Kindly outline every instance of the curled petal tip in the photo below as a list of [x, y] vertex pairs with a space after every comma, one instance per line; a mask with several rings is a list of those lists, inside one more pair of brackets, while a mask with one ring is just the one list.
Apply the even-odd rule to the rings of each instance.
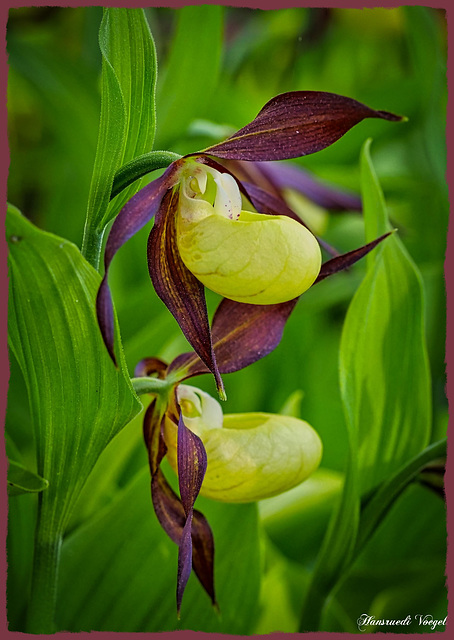
[[219, 386], [217, 387], [219, 398], [223, 401], [227, 401], [227, 396], [225, 390], [223, 386], [219, 387]]

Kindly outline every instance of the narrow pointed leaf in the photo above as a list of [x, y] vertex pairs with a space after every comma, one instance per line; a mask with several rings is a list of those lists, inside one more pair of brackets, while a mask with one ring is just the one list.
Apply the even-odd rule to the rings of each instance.
[[176, 238], [176, 215], [179, 197], [178, 193], [169, 191], [163, 201], [150, 234], [148, 245], [148, 265], [151, 279], [158, 295], [176, 319], [186, 338], [204, 363], [213, 374], [221, 397], [224, 393], [223, 386], [213, 349], [203, 286], [187, 268], [182, 261], [178, 250]]
[[[157, 69], [155, 46], [143, 8], [118, 8], [110, 7], [104, 10], [108, 17], [108, 30], [104, 35], [104, 50], [114, 71], [120, 87], [126, 110], [126, 126], [119, 166], [151, 150], [154, 142], [156, 123], [155, 93], [156, 89]], [[136, 192], [142, 184], [138, 180], [134, 185], [130, 185], [110, 204], [106, 219], [111, 220], [122, 207]]]
[[111, 38], [111, 27], [109, 9], [105, 9], [99, 32], [99, 43], [102, 55], [101, 94], [101, 109], [97, 148], [90, 189], [87, 213], [86, 228], [101, 232], [107, 221], [106, 217], [114, 175], [121, 163], [122, 151], [127, 130], [127, 117], [126, 106], [119, 81], [109, 56], [109, 45]]
[[[373, 487], [427, 445], [430, 432], [431, 414], [430, 376], [425, 342], [423, 290], [420, 273], [395, 233], [368, 264], [368, 272], [351, 303], [345, 322], [341, 344], [341, 387], [348, 418], [356, 434], [360, 449], [359, 461], [363, 492]], [[364, 199], [366, 228], [368, 234], [377, 230], [377, 219], [386, 229], [387, 215], [378, 180], [372, 178], [374, 172], [367, 142], [362, 153], [362, 187], [369, 192]], [[372, 401], [370, 389], [374, 390]]]
[[204, 153], [227, 159], [254, 161], [263, 161], [289, 159], [314, 153], [323, 149], [334, 143], [351, 128], [366, 118], [379, 118], [392, 121], [401, 121], [402, 117], [383, 111], [376, 111], [350, 98], [330, 93], [315, 91], [296, 91], [278, 95], [268, 102], [253, 121], [231, 136], [225, 141], [205, 149]]
[[42, 495], [53, 515], [55, 524], [64, 528], [75, 500], [94, 464], [108, 443], [139, 410], [141, 406], [133, 391], [122, 358], [117, 369], [113, 368], [102, 341], [94, 312], [96, 293], [101, 277], [82, 257], [77, 247], [65, 240], [37, 229], [14, 208], [10, 206], [7, 216], [7, 237], [9, 246], [10, 282], [9, 324], [11, 348], [19, 364], [26, 383], [37, 446], [37, 474], [49, 481], [49, 487]]
[[107, 240], [104, 258], [105, 272], [97, 295], [96, 306], [99, 325], [104, 341], [112, 360], [116, 363], [114, 348], [113, 306], [107, 279], [110, 265], [113, 258], [119, 248], [153, 218], [161, 203], [162, 198], [171, 185], [177, 168], [176, 164], [168, 168], [160, 178], [150, 183], [132, 198], [123, 208], [115, 220]]

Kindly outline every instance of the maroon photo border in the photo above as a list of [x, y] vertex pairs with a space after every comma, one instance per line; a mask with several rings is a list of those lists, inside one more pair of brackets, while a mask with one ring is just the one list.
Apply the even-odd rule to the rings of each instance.
[[[429, 0], [417, 2], [399, 2], [395, 0], [312, 0], [308, 2], [289, 0], [232, 0], [224, 2], [209, 2], [201, 0], [135, 0], [95, 2], [83, 0], [56, 2], [52, 0], [36, 0], [31, 2], [14, 0], [1, 0], [0, 13], [0, 28], [5, 43], [0, 64], [0, 78], [3, 101], [0, 108], [0, 142], [1, 146], [0, 163], [0, 192], [5, 205], [7, 200], [7, 179], [9, 167], [9, 151], [7, 133], [7, 85], [8, 63], [6, 49], [6, 33], [9, 9], [14, 7], [45, 6], [77, 7], [86, 6], [139, 7], [161, 7], [178, 8], [183, 6], [211, 4], [268, 10], [298, 7], [336, 7], [348, 9], [379, 8], [393, 8], [401, 6], [426, 6], [445, 10], [448, 30], [448, 83], [447, 138], [448, 166], [447, 177], [448, 187], [451, 187], [453, 161], [452, 140], [454, 128], [449, 118], [450, 106], [454, 115], [453, 101], [449, 90], [452, 86], [452, 62], [454, 46], [451, 30], [451, 0]], [[313, 637], [330, 639], [349, 638], [352, 634], [323, 632], [299, 634], [271, 633], [264, 636], [239, 636], [191, 631], [174, 631], [158, 633], [91, 632], [70, 633], [66, 632], [40, 636], [61, 639], [70, 639], [77, 635], [94, 640], [148, 640], [156, 638], [166, 640], [165, 636], [172, 634], [171, 640], [202, 640], [206, 638], [261, 638], [272, 640], [284, 640], [291, 635], [307, 638]], [[8, 294], [7, 249], [4, 233], [0, 240], [0, 287], [1, 291], [0, 322], [0, 415], [5, 417], [9, 372], [7, 345], [7, 302]], [[31, 636], [36, 635], [8, 631], [6, 611], [6, 540], [8, 507], [7, 502], [6, 479], [7, 464], [4, 447], [0, 453], [0, 472], [2, 491], [0, 505], [0, 572], [1, 576], [0, 617], [0, 639], [6, 636]], [[447, 299], [447, 327], [450, 327], [449, 303], [452, 299], [454, 278], [452, 274], [454, 266], [452, 223], [448, 226], [448, 248], [445, 261], [445, 275]], [[447, 379], [446, 392], [449, 400], [454, 397], [452, 377], [452, 354], [454, 342], [447, 329], [446, 344], [446, 361]], [[445, 480], [448, 497], [453, 480], [452, 465], [447, 465]], [[405, 636], [405, 638], [420, 638], [427, 634], [408, 634], [386, 633], [387, 637]], [[448, 534], [452, 527], [452, 510], [448, 506]], [[452, 564], [452, 552], [448, 546], [447, 574]], [[446, 632], [429, 633], [431, 638], [442, 637]], [[450, 612], [453, 608], [451, 602], [448, 611], [448, 627]], [[430, 224], [430, 212], [428, 212], [428, 224]], [[7, 210], [3, 205], [3, 216]]]

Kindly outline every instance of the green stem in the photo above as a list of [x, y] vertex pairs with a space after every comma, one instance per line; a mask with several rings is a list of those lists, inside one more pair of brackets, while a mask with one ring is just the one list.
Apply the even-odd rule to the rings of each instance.
[[138, 179], [155, 170], [168, 167], [173, 162], [181, 158], [179, 154], [167, 151], [152, 151], [135, 158], [124, 165], [116, 172], [113, 183], [111, 194], [111, 199], [118, 195], [121, 191]]
[[[115, 175], [110, 196], [111, 200], [127, 187], [138, 179], [155, 170], [168, 167], [173, 162], [181, 158], [181, 155], [168, 151], [152, 151], [135, 158], [121, 167]], [[87, 261], [98, 271], [102, 252], [102, 244], [105, 227], [100, 231], [97, 227], [92, 227], [87, 218], [84, 230], [81, 252]]]
[[439, 458], [445, 457], [447, 452], [447, 440], [443, 439], [430, 445], [412, 459], [382, 483], [367, 502], [362, 510], [355, 550], [354, 557], [358, 556], [394, 503], [408, 485], [413, 482], [426, 465]]
[[140, 377], [136, 378], [132, 378], [131, 381], [133, 388], [137, 395], [142, 395], [148, 393], [153, 393], [159, 395], [163, 394], [167, 394], [172, 385], [166, 380], [162, 380], [157, 378], [145, 377]]
[[90, 264], [99, 272], [99, 267], [102, 249], [102, 245], [104, 230], [100, 231], [96, 228], [91, 228], [90, 224], [86, 224], [84, 230], [83, 240], [82, 242], [81, 253]]
[[49, 497], [45, 491], [40, 496], [37, 526], [35, 534], [35, 541], [30, 600], [27, 616], [27, 629], [28, 633], [43, 634], [55, 633], [56, 629], [55, 615], [56, 605], [58, 570], [62, 537], [60, 526], [52, 520], [50, 512], [52, 508]]

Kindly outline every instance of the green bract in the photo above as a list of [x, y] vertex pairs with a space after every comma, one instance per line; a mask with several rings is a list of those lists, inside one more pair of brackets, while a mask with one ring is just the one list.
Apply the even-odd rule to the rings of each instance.
[[321, 253], [317, 240], [308, 229], [289, 217], [278, 215], [267, 215], [242, 210], [240, 191], [234, 178], [229, 173], [221, 173], [212, 168], [191, 162], [181, 179], [177, 239], [180, 255], [187, 268], [208, 288], [234, 301], [258, 304], [274, 304], [287, 301], [299, 296], [311, 286], [319, 273], [321, 264]]
[[[317, 433], [307, 422], [293, 417], [266, 413], [249, 413], [224, 415], [218, 402], [200, 390], [186, 385], [179, 385], [178, 397], [186, 426], [201, 438], [207, 454], [207, 469], [200, 494], [219, 501], [236, 503], [257, 501], [286, 491], [301, 483], [318, 468], [322, 454], [322, 443]], [[168, 418], [165, 425], [165, 440], [168, 448], [167, 455], [172, 468], [177, 469], [177, 426]]]

